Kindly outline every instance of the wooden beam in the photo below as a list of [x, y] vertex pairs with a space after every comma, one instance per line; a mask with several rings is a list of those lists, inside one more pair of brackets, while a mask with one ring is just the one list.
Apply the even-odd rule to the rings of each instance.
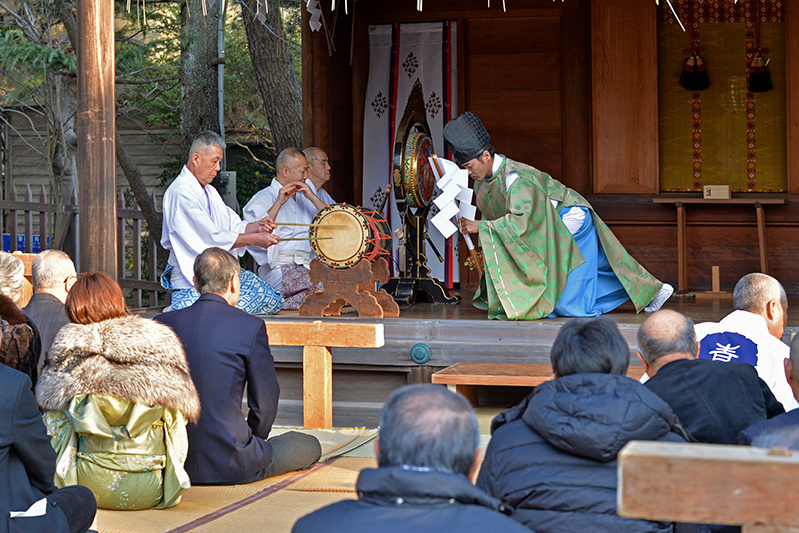
[[78, 147], [77, 152], [77, 165], [79, 189], [80, 239], [80, 271], [102, 271], [117, 279], [117, 248], [115, 236], [116, 219], [115, 146], [115, 103], [114, 2], [110, 0], [77, 0], [78, 45], [77, 50], [77, 79], [78, 83], [77, 118]]
[[305, 346], [303, 353], [303, 414], [304, 428], [325, 428], [332, 427], [332, 356], [330, 348], [322, 346]]
[[795, 509], [795, 502], [799, 500], [799, 453], [780, 448], [772, 450], [741, 446], [698, 444], [687, 444], [635, 441], [626, 445], [618, 455], [618, 514], [623, 517], [653, 520], [738, 525], [799, 526], [799, 516]]
[[372, 348], [384, 346], [384, 324], [352, 323], [328, 322], [319, 321], [309, 322], [294, 322], [272, 321], [266, 320], [266, 326], [270, 344], [290, 346], [316, 346]]
[[304, 426], [308, 428], [332, 428], [332, 356], [331, 347], [344, 347], [375, 348], [384, 346], [384, 324], [325, 322], [319, 320], [310, 323], [304, 322], [265, 321], [270, 344], [288, 346], [303, 346], [303, 410]]

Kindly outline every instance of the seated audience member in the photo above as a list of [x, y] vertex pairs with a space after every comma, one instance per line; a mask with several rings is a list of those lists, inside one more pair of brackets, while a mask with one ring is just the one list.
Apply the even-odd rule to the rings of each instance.
[[68, 293], [77, 276], [74, 264], [67, 254], [59, 250], [46, 250], [36, 255], [32, 264], [33, 295], [23, 311], [36, 325], [40, 333], [42, 348], [37, 367], [40, 374], [44, 362], [44, 358], [58, 330], [69, 322], [64, 305]]
[[307, 295], [319, 289], [309, 278], [309, 268], [312, 257], [310, 243], [308, 239], [308, 226], [318, 212], [326, 206], [307, 183], [306, 176], [308, 165], [305, 155], [294, 148], [286, 148], [278, 155], [275, 166], [277, 174], [269, 186], [256, 193], [243, 208], [243, 218], [247, 221], [257, 221], [269, 216], [278, 226], [274, 233], [281, 241], [267, 249], [249, 246], [248, 250], [259, 265], [258, 275], [279, 292], [285, 300], [283, 309], [298, 310]]
[[323, 508], [300, 519], [293, 528], [293, 533], [381, 531], [387, 533], [408, 531], [437, 533], [451, 531], [460, 533], [481, 532], [517, 532], [530, 531], [506, 516], [510, 511], [499, 501], [473, 486], [471, 482], [480, 464], [479, 427], [467, 400], [443, 387], [428, 384], [407, 386], [394, 390], [384, 406], [379, 427], [379, 440], [375, 444], [379, 468], [361, 470], [357, 483], [358, 500], [346, 500]]
[[94, 492], [99, 508], [129, 510], [171, 507], [179, 502], [181, 493], [191, 485], [183, 466], [187, 448], [186, 420], [196, 421], [200, 410], [198, 395], [190, 377], [187, 363], [180, 341], [170, 329], [153, 320], [129, 314], [119, 285], [105, 273], [81, 273], [66, 299], [66, 311], [71, 323], [60, 329], [46, 357], [42, 375], [36, 387], [36, 398], [41, 408], [58, 457], [57, 486], [84, 484]]
[[[279, 388], [264, 321], [235, 308], [240, 289], [239, 274], [241, 270], [238, 261], [224, 249], [213, 247], [201, 253], [194, 262], [194, 285], [202, 296], [190, 307], [156, 316], [157, 320], [172, 328], [183, 343], [193, 379], [203, 405], [198, 423], [188, 427], [189, 449], [185, 467], [194, 484], [228, 484], [249, 483], [313, 466], [321, 456], [321, 444], [312, 436], [293, 431], [268, 439], [277, 412]], [[246, 419], [240, 408], [246, 385], [249, 412]]]
[[784, 288], [775, 278], [762, 273], [751, 273], [741, 278], [734, 288], [733, 299], [734, 311], [717, 323], [707, 322], [696, 325], [697, 338], [700, 342], [699, 358], [725, 362], [734, 361], [747, 363], [755, 367], [757, 372], [786, 410], [792, 410], [799, 406], [784, 378], [784, 362], [788, 356], [789, 348], [781, 339], [787, 322], [788, 301]]
[[21, 302], [23, 292], [24, 276], [24, 265], [22, 260], [12, 254], [0, 251], [0, 320], [2, 320], [5, 333], [0, 344], [0, 363], [20, 371], [29, 376], [33, 385], [36, 384], [38, 374], [37, 365], [42, 350], [41, 341], [38, 329], [32, 320], [18, 307]]
[[650, 378], [644, 385], [668, 403], [691, 435], [701, 442], [721, 444], [736, 444], [741, 430], [757, 422], [783, 413], [784, 409], [751, 365], [737, 362], [726, 363], [704, 359], [697, 359], [698, 346], [694, 325], [691, 319], [675, 311], [661, 310], [649, 316], [642, 324], [637, 334], [638, 346], [637, 354]]
[[[762, 432], [782, 427], [791, 426], [797, 426], [799, 429], [799, 407], [768, 420], [761, 421], [743, 430], [739, 435], [739, 444], [753, 444], [753, 439]], [[799, 397], [799, 336], [793, 338], [790, 349], [790, 357], [785, 359], [784, 366], [786, 380], [795, 397]]]
[[518, 405], [498, 415], [492, 422], [492, 436], [476, 485], [514, 508], [513, 518], [535, 531], [556, 533], [597, 531], [616, 532], [665, 532], [673, 530], [674, 524], [622, 518], [616, 514], [617, 454], [630, 440], [658, 440], [683, 442], [686, 435], [669, 406], [638, 382], [625, 376], [629, 360], [628, 346], [613, 321], [605, 317], [587, 320], [570, 320], [561, 329], [552, 347], [551, 361], [556, 379], [540, 385]]
[[770, 448], [779, 447], [786, 448], [790, 450], [799, 450], [799, 424], [793, 424], [784, 426], [767, 428], [756, 435], [753, 439], [751, 445], [755, 447], [764, 448]]
[[0, 511], [3, 515], [1, 531], [49, 533], [83, 533], [91, 526], [97, 506], [94, 496], [88, 488], [78, 485], [57, 489], [53, 483], [56, 464], [56, 458], [31, 389], [30, 380], [23, 374], [0, 364], [0, 459]]

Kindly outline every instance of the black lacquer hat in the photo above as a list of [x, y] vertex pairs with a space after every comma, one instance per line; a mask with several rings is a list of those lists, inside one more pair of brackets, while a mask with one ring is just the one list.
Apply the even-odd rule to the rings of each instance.
[[490, 144], [490, 136], [479, 118], [471, 112], [466, 112], [447, 123], [443, 132], [445, 142], [452, 153], [456, 163], [461, 165], [480, 155], [486, 150], [494, 151]]

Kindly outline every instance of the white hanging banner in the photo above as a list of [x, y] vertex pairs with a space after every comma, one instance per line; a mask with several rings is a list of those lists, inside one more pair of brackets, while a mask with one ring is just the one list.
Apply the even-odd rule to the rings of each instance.
[[[394, 138], [414, 83], [419, 80], [422, 85], [427, 120], [435, 153], [442, 157], [448, 157], [443, 140], [443, 126], [457, 115], [457, 34], [455, 21], [425, 23], [377, 25], [369, 26], [370, 54], [370, 67], [365, 102], [364, 125], [363, 191], [362, 206], [375, 209], [379, 207], [387, 185], [391, 184], [391, 176]], [[440, 262], [428, 244], [427, 249], [427, 263], [433, 277], [443, 282], [448, 287], [459, 280], [459, 264], [457, 260], [457, 235], [446, 239], [438, 231], [432, 230], [428, 234], [445, 260]], [[388, 202], [389, 212], [385, 213], [393, 230], [402, 227], [392, 192]], [[439, 207], [433, 206], [429, 215], [430, 219], [438, 213]], [[397, 242], [395, 238], [393, 257], [397, 260]], [[393, 264], [392, 272], [397, 273], [397, 265]]]

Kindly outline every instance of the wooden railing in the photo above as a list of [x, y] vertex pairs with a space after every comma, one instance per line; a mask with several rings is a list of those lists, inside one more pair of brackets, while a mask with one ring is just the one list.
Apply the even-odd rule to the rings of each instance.
[[[134, 308], [165, 306], [166, 290], [162, 288], [158, 280], [161, 272], [157, 263], [157, 241], [161, 235], [150, 235], [146, 221], [135, 200], [128, 205], [121, 190], [117, 199], [117, 258], [118, 282], [125, 292], [129, 305]], [[48, 242], [47, 235], [54, 235], [55, 216], [59, 207], [51, 204], [45, 187], [41, 186], [36, 198], [29, 184], [19, 188], [15, 187], [14, 199], [0, 199], [0, 222], [2, 233], [10, 234], [10, 252], [18, 249], [18, 235], [25, 235], [25, 251], [32, 252], [34, 236], [40, 235], [40, 251], [50, 248], [63, 249], [71, 244], [75, 251], [79, 249], [77, 225], [78, 217], [77, 196], [74, 192], [69, 203], [60, 207], [64, 220], [61, 232]], [[153, 195], [154, 206], [157, 198]]]

